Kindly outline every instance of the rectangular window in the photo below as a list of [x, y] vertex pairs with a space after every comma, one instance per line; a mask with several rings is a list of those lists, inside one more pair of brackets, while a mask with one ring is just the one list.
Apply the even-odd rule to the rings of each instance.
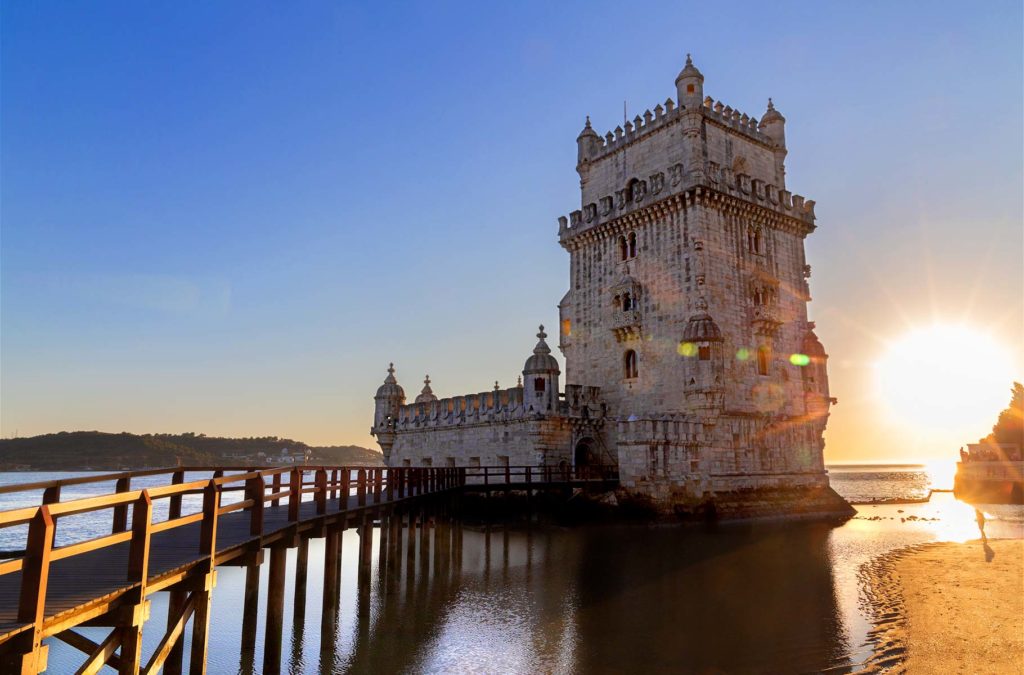
[[411, 460], [409, 459], [404, 459], [402, 462], [403, 467], [410, 467], [411, 465]]
[[481, 466], [481, 462], [480, 457], [469, 457], [469, 465], [472, 467], [478, 468]]
[[509, 456], [499, 456], [497, 457], [499, 466], [505, 467], [509, 467], [509, 460], [510, 460]]
[[456, 466], [455, 458], [453, 457], [447, 457], [446, 460], [446, 464], [448, 467], [452, 467]]
[[710, 360], [711, 356], [711, 349], [709, 345], [702, 345], [698, 347], [698, 356], [699, 360], [704, 361]]
[[422, 466], [429, 467], [433, 466], [432, 465], [432, 458], [423, 458], [422, 461]]

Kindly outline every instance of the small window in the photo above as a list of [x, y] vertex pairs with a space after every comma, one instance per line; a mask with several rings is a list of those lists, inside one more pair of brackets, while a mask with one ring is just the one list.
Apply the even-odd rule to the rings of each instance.
[[545, 378], [535, 378], [534, 382], [534, 386], [535, 392], [539, 393], [543, 393], [545, 390]]
[[755, 254], [760, 254], [762, 249], [761, 232], [760, 228], [750, 228], [748, 231], [748, 248], [750, 253]]
[[624, 261], [628, 259], [628, 245], [626, 237], [620, 236], [618, 239], [618, 243], [620, 255], [620, 260]]
[[695, 91], [695, 85], [693, 84], [688, 84], [687, 87], [687, 93], [692, 95]]
[[711, 359], [711, 350], [710, 345], [700, 345], [698, 348], [698, 356], [699, 360], [703, 361], [707, 361]]
[[761, 346], [758, 350], [757, 355], [757, 363], [758, 373], [761, 375], [769, 375], [770, 350], [765, 346]]
[[638, 377], [638, 370], [637, 355], [634, 350], [628, 350], [624, 356], [624, 377], [627, 379], [634, 379]]
[[623, 294], [622, 307], [622, 311], [630, 311], [633, 307], [633, 302], [630, 294], [628, 292]]
[[432, 458], [423, 458], [422, 461], [422, 465], [426, 467], [430, 467], [433, 466], [432, 462]]
[[446, 460], [446, 465], [449, 467], [455, 467], [456, 465], [455, 458], [453, 457], [447, 457]]
[[481, 462], [480, 457], [469, 457], [469, 466], [478, 468], [481, 466]]
[[509, 456], [502, 456], [500, 455], [497, 457], [499, 466], [505, 467], [509, 467], [509, 460], [510, 460]]
[[766, 303], [766, 296], [764, 290], [761, 288], [757, 288], [754, 292], [753, 296], [754, 306], [764, 306]]
[[402, 466], [405, 467], [410, 467], [411, 465], [411, 460], [409, 459], [404, 459], [402, 462]]
[[637, 253], [637, 236], [635, 232], [630, 232], [628, 238], [628, 257], [632, 258], [636, 257]]

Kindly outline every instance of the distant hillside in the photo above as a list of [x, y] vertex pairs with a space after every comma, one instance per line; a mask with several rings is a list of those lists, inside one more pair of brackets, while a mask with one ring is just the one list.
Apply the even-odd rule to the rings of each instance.
[[383, 459], [380, 452], [356, 446], [313, 447], [299, 441], [274, 437], [232, 438], [210, 437], [200, 434], [151, 434], [109, 433], [94, 431], [80, 431], [41, 435], [33, 437], [0, 440], [0, 470], [32, 469], [37, 470], [117, 470], [123, 468], [135, 469], [181, 465], [278, 465], [292, 462], [318, 464], [380, 465]]

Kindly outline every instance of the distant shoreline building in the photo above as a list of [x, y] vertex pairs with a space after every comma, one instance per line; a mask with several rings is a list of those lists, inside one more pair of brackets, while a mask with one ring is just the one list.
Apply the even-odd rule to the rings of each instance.
[[823, 435], [831, 406], [825, 351], [807, 317], [810, 268], [805, 259], [804, 240], [815, 228], [814, 202], [788, 192], [785, 180], [785, 119], [771, 102], [759, 120], [703, 95], [704, 77], [688, 58], [675, 82], [677, 95], [601, 137], [587, 121], [577, 140], [582, 207], [559, 219], [558, 240], [569, 254], [570, 288], [559, 304], [558, 344], [566, 363], [565, 386], [542, 327], [517, 387], [438, 399], [427, 382], [413, 403], [408, 403], [391, 367], [375, 398], [374, 433], [390, 466], [501, 465], [619, 465], [620, 499], [645, 504], [665, 514], [743, 516], [848, 512], [849, 506], [830, 489], [823, 461]]

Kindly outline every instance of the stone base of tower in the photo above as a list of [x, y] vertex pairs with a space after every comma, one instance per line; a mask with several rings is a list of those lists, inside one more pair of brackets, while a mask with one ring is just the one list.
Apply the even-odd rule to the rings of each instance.
[[692, 519], [731, 519], [809, 517], [850, 517], [855, 510], [831, 488], [822, 462], [822, 419], [812, 418], [792, 418], [772, 421], [752, 416], [721, 415], [717, 416], [686, 416], [675, 419], [633, 419], [617, 424], [616, 439], [620, 484], [617, 499], [627, 510], [646, 511], [658, 517]]
[[827, 484], [799, 487], [776, 487], [746, 488], [698, 494], [683, 489], [657, 490], [643, 490], [620, 488], [616, 496], [624, 512], [663, 519], [692, 521], [699, 520], [794, 519], [846, 519], [855, 514], [855, 510]]

